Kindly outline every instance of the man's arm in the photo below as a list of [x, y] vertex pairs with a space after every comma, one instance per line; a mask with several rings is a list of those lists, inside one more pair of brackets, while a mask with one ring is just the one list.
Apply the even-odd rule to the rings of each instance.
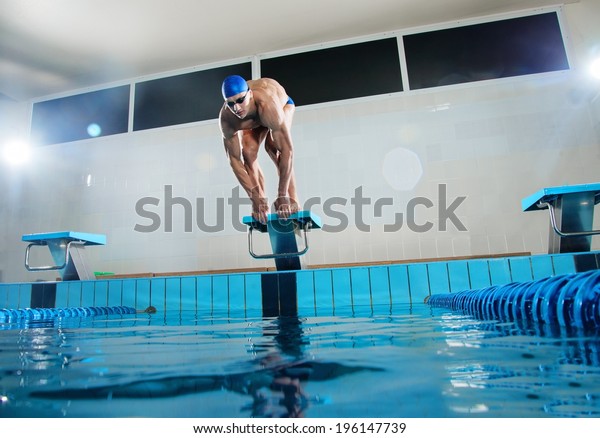
[[272, 130], [273, 139], [280, 153], [278, 163], [279, 180], [278, 191], [278, 197], [287, 197], [289, 192], [289, 186], [293, 168], [293, 144], [289, 130], [284, 124], [280, 129]]
[[277, 160], [278, 171], [279, 175], [278, 194], [275, 203], [276, 208], [279, 215], [286, 218], [292, 213], [297, 210], [297, 200], [290, 198], [289, 188], [293, 173], [293, 144], [291, 134], [291, 128], [286, 120], [283, 108], [279, 106], [276, 102], [269, 102], [269, 104], [260, 105], [259, 110], [261, 121], [264, 125], [270, 129], [273, 140], [274, 146], [279, 153]]
[[242, 149], [238, 133], [234, 133], [229, 139], [224, 132], [223, 135], [224, 147], [234, 174], [252, 202], [253, 209], [252, 216], [261, 222], [266, 223], [268, 213], [269, 209], [265, 194], [262, 188], [264, 184], [261, 184], [264, 178], [258, 163], [245, 163], [242, 156]]

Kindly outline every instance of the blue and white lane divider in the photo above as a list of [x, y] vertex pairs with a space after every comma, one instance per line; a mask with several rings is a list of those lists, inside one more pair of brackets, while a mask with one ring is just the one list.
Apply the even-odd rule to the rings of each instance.
[[0, 322], [8, 322], [35, 321], [51, 320], [57, 318], [82, 317], [92, 317], [102, 315], [113, 315], [136, 314], [136, 308], [125, 306], [99, 306], [97, 307], [79, 307], [57, 308], [32, 308], [10, 309], [0, 309]]
[[582, 273], [559, 275], [528, 282], [516, 282], [474, 290], [468, 290], [454, 293], [436, 294], [430, 296], [427, 302], [431, 307], [441, 307], [463, 312], [481, 319], [507, 321], [529, 320], [540, 323], [554, 324], [582, 329], [600, 329], [600, 270], [593, 270]]

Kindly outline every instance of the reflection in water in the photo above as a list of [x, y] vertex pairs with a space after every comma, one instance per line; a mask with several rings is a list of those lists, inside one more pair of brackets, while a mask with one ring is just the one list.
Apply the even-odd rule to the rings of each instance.
[[448, 339], [458, 339], [466, 337], [472, 340], [477, 338], [477, 333], [486, 338], [503, 338], [524, 336], [530, 339], [529, 348], [533, 348], [537, 345], [547, 344], [550, 340], [557, 347], [561, 347], [557, 361], [562, 364], [586, 365], [600, 367], [600, 344], [598, 336], [600, 332], [596, 329], [579, 329], [575, 327], [567, 327], [554, 323], [538, 322], [526, 319], [508, 322], [496, 321], [478, 321], [473, 319], [469, 322], [470, 317], [465, 315], [455, 315], [451, 317], [442, 319], [444, 330], [448, 335]]
[[251, 397], [251, 404], [242, 409], [251, 411], [253, 417], [301, 417], [310, 404], [324, 402], [320, 397], [309, 397], [302, 386], [308, 381], [327, 381], [349, 374], [364, 371], [378, 371], [382, 369], [356, 366], [347, 366], [339, 363], [310, 360], [304, 357], [303, 348], [308, 342], [303, 333], [301, 321], [296, 316], [284, 316], [273, 320], [263, 331], [264, 341], [253, 346], [258, 358], [251, 360], [253, 371], [240, 373], [201, 375], [185, 375], [170, 377], [143, 379], [125, 383], [85, 388], [69, 388], [54, 390], [33, 391], [29, 395], [33, 397], [59, 400], [137, 398], [159, 398], [180, 396], [188, 394], [225, 390]]
[[[597, 332], [524, 319], [510, 322], [492, 321], [477, 321], [471, 317], [453, 312], [441, 316], [441, 324], [450, 357], [456, 351], [461, 350], [460, 361], [449, 360], [444, 366], [449, 377], [446, 393], [452, 401], [449, 408], [458, 414], [499, 416], [498, 406], [506, 402], [507, 394], [514, 398], [512, 403], [538, 407], [536, 415], [546, 415], [556, 417], [597, 417], [600, 413], [598, 386], [600, 382], [600, 343]], [[501, 352], [504, 356], [501, 361], [493, 352]]]
[[490, 321], [423, 305], [415, 308], [359, 312], [358, 316], [336, 308], [338, 315], [270, 318], [173, 312], [129, 317], [96, 318], [67, 326], [57, 323], [50, 327], [14, 328], [0, 331], [0, 417], [27, 416], [52, 416], [81, 417], [100, 415], [111, 417], [162, 416], [343, 417], [380, 416], [504, 416], [587, 417], [600, 415], [600, 340], [599, 335], [536, 321]]

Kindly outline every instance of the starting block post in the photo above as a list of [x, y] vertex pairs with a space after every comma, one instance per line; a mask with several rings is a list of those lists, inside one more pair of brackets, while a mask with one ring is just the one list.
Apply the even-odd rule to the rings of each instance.
[[[41, 233], [23, 235], [22, 240], [29, 243], [26, 249], [25, 260], [25, 268], [29, 271], [59, 271], [62, 281], [77, 280], [90, 280], [95, 279], [94, 271], [90, 270], [88, 261], [84, 250], [86, 246], [95, 245], [106, 245], [106, 236], [102, 235], [68, 231]], [[51, 265], [34, 267], [30, 265], [29, 261], [31, 249], [35, 246], [48, 246], [55, 264]]]
[[[309, 250], [307, 232], [311, 229], [317, 229], [322, 227], [321, 219], [316, 215], [308, 211], [300, 211], [292, 214], [288, 219], [280, 219], [277, 214], [269, 214], [266, 224], [260, 223], [250, 216], [245, 216], [242, 222], [248, 226], [248, 242], [249, 252], [252, 257], [258, 259], [274, 259], [278, 271], [293, 270], [298, 270], [303, 268], [299, 258]], [[253, 248], [253, 231], [258, 231], [262, 233], [268, 233], [272, 249], [272, 253], [264, 254], [256, 254]], [[297, 237], [303, 241], [303, 246], [299, 249]]]

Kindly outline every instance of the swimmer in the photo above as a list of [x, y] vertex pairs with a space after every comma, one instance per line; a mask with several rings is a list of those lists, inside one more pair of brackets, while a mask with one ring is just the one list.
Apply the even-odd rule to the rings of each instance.
[[146, 309], [142, 310], [137, 310], [136, 313], [140, 313], [155, 314], [157, 311], [155, 307], [153, 306], [148, 306]]
[[266, 196], [264, 176], [257, 159], [260, 146], [264, 141], [266, 151], [275, 164], [279, 177], [276, 199], [274, 203], [275, 210], [280, 217], [287, 218], [293, 213], [298, 211], [298, 202], [293, 165], [293, 144], [291, 134], [291, 128], [295, 105], [282, 86], [276, 80], [265, 78], [247, 81], [236, 75], [226, 77], [222, 84], [222, 94], [225, 101], [219, 115], [219, 123], [226, 152], [235, 175], [252, 202], [252, 218], [266, 224], [269, 207]]

